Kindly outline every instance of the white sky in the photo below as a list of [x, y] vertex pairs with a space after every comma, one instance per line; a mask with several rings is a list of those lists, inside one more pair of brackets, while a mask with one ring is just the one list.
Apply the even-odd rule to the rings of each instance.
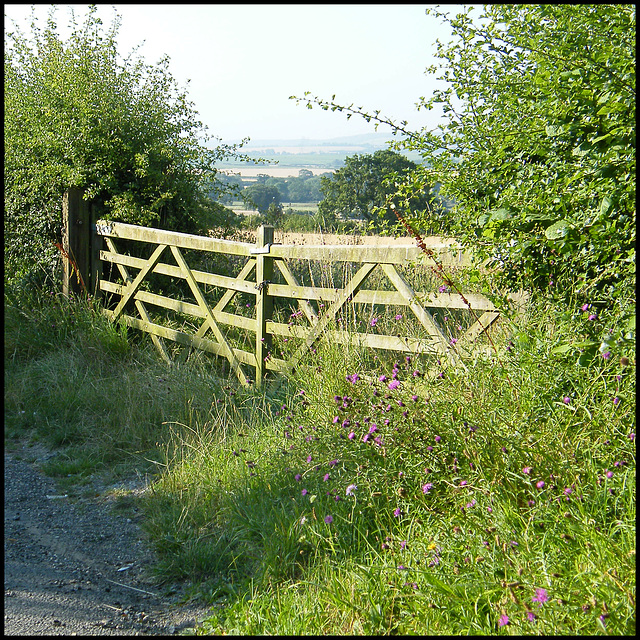
[[[436, 38], [447, 41], [449, 33], [438, 19], [425, 15], [426, 4], [319, 5], [237, 4], [232, 5], [146, 4], [99, 5], [98, 13], [107, 27], [111, 24], [115, 9], [122, 18], [119, 40], [122, 55], [145, 41], [139, 52], [147, 63], [155, 63], [164, 54], [171, 56], [170, 72], [182, 87], [189, 78], [188, 95], [210, 133], [229, 143], [248, 136], [254, 142], [271, 139], [320, 139], [374, 132], [374, 126], [355, 116], [348, 121], [345, 114], [297, 105], [289, 96], [302, 96], [305, 90], [328, 100], [335, 93], [337, 102], [379, 111], [397, 121], [408, 120], [410, 129], [436, 126], [436, 113], [416, 110], [415, 104], [422, 95], [428, 97], [436, 82], [424, 74], [426, 67], [432, 64]], [[15, 19], [27, 34], [31, 5], [4, 4], [5, 30], [12, 25], [8, 19]], [[65, 35], [69, 6], [73, 6], [80, 23], [86, 12], [87, 5], [58, 5], [57, 18], [60, 33]], [[43, 27], [50, 5], [40, 4], [35, 6]], [[377, 130], [388, 134], [390, 129], [381, 127]], [[446, 7], [454, 13], [458, 6]]]

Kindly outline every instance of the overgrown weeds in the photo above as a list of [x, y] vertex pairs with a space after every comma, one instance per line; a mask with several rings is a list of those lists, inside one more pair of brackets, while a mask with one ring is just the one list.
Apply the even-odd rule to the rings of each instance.
[[[158, 473], [144, 498], [145, 526], [158, 552], [158, 578], [194, 580], [197, 594], [212, 604], [212, 615], [203, 628], [209, 634], [497, 634], [632, 634], [635, 630], [635, 357], [630, 334], [616, 333], [615, 323], [629, 314], [627, 306], [608, 312], [532, 303], [526, 316], [510, 320], [497, 354], [468, 362], [465, 370], [441, 366], [438, 376], [423, 375], [432, 362], [416, 357], [372, 361], [359, 349], [325, 341], [273, 397], [215, 376], [215, 361], [201, 354], [169, 367], [122, 327], [106, 325], [90, 304], [67, 305], [39, 300], [32, 313], [14, 304], [5, 305], [5, 440], [27, 434], [45, 440], [60, 451], [49, 472], [84, 477], [100, 469], [149, 465]], [[606, 344], [588, 358], [575, 351], [580, 342]]]
[[[202, 592], [217, 606], [205, 629], [210, 633], [380, 633], [632, 633], [635, 625], [635, 377], [627, 355], [603, 355], [584, 366], [553, 348], [574, 338], [585, 318], [569, 318], [542, 306], [511, 326], [513, 338], [496, 359], [478, 360], [465, 371], [443, 368], [441, 376], [427, 380], [418, 361], [408, 358], [372, 375], [361, 370], [357, 349], [347, 353], [340, 345], [325, 344], [315, 355], [321, 370], [292, 377], [275, 413], [264, 410], [259, 421], [241, 427], [246, 436], [217, 437], [169, 469], [155, 488], [160, 496], [181, 492], [173, 519], [155, 516], [155, 536], [168, 530], [184, 536], [164, 556], [173, 577], [200, 575]], [[187, 516], [198, 515], [190, 527], [184, 527]]]

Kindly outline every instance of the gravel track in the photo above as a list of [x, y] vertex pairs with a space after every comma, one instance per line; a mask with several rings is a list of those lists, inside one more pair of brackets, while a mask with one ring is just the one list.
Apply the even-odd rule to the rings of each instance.
[[180, 633], [193, 633], [198, 621], [205, 617], [210, 608], [199, 603], [180, 604], [186, 585], [157, 586], [145, 571], [153, 562], [153, 555], [140, 528], [136, 512], [123, 515], [113, 511], [114, 499], [107, 486], [97, 487], [91, 498], [74, 496], [72, 489], [62, 498], [53, 480], [42, 474], [37, 465], [52, 455], [40, 449], [34, 463], [25, 462], [34, 458], [34, 450], [23, 449], [4, 455], [5, 515], [5, 560], [4, 635], [166, 635]]

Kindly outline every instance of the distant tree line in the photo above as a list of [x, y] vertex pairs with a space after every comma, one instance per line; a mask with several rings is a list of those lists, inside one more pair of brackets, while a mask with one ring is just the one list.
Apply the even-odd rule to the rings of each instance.
[[[307, 169], [300, 169], [298, 177], [279, 178], [259, 173], [256, 181], [247, 181], [236, 175], [227, 176], [228, 183], [236, 189], [236, 200], [239, 195], [247, 208], [256, 210], [263, 221], [280, 226], [284, 218], [283, 204], [288, 203], [319, 203], [317, 218], [312, 224], [323, 229], [335, 229], [340, 221], [361, 221], [372, 231], [394, 228], [398, 223], [389, 198], [396, 191], [398, 182], [404, 180], [409, 172], [417, 170], [417, 165], [399, 153], [389, 150], [379, 150], [371, 154], [356, 154], [345, 159], [344, 166], [335, 171], [317, 175]], [[439, 230], [446, 226], [447, 207], [437, 194], [437, 188], [427, 187], [412, 195], [409, 205], [416, 212], [430, 211], [429, 219], [439, 218]], [[226, 203], [232, 201], [233, 197], [227, 196]]]
[[[249, 181], [237, 175], [230, 175], [223, 178], [226, 183], [235, 188], [235, 192], [224, 196], [223, 203], [229, 203], [241, 196], [243, 200], [247, 200], [248, 204], [255, 202], [257, 211], [265, 207], [261, 204], [266, 200], [266, 207], [272, 200], [277, 190], [277, 201], [282, 204], [289, 203], [318, 203], [323, 197], [321, 190], [321, 176], [331, 176], [331, 172], [327, 172], [321, 175], [314, 175], [310, 169], [300, 169], [297, 177], [273, 177], [266, 174], [258, 174], [255, 181]], [[268, 192], [269, 196], [262, 195]]]

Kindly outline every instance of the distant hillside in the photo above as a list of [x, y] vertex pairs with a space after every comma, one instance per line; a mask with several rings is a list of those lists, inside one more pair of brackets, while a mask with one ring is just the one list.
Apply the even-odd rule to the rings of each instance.
[[[250, 140], [244, 147], [246, 150], [262, 148], [295, 147], [303, 148], [307, 147], [330, 146], [352, 147], [369, 146], [377, 148], [386, 148], [386, 142], [392, 138], [391, 134], [375, 132], [374, 133], [362, 134], [350, 136], [343, 136], [326, 139], [321, 139], [308, 137], [292, 139], [262, 139]], [[234, 143], [241, 142], [238, 140], [230, 142]]]
[[[280, 166], [292, 166], [299, 167], [336, 169], [343, 165], [345, 157], [357, 154], [371, 154], [376, 151], [388, 148], [388, 142], [394, 138], [390, 134], [380, 133], [371, 133], [351, 136], [344, 136], [327, 139], [301, 138], [297, 139], [271, 139], [251, 140], [240, 149], [244, 154], [250, 157], [261, 158], [271, 161], [278, 161]], [[220, 168], [234, 168], [248, 165], [237, 161], [229, 160], [219, 163]], [[403, 154], [418, 164], [422, 160], [417, 153], [413, 152]]]

